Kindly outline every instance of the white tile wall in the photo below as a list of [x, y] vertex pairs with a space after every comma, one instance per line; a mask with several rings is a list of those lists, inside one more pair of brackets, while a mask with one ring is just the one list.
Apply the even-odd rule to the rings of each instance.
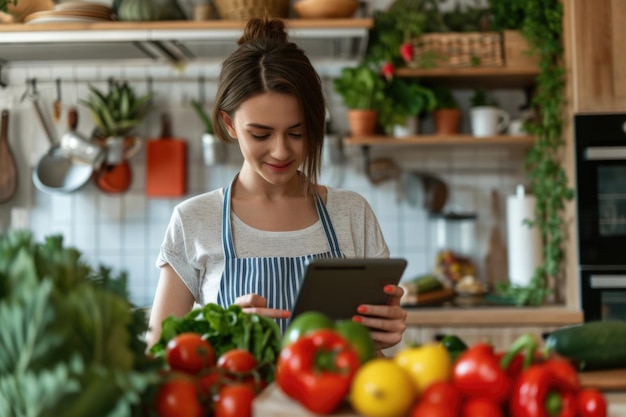
[[[189, 145], [188, 196], [225, 185], [239, 169], [241, 159], [236, 148], [229, 149], [229, 163], [221, 166], [207, 167], [202, 164], [200, 142], [201, 124], [187, 103], [197, 95], [197, 84], [176, 80], [183, 76], [193, 78], [207, 70], [200, 64], [191, 65], [181, 72], [164, 66], [91, 65], [12, 68], [4, 76], [10, 86], [0, 91], [0, 105], [10, 108], [12, 114], [9, 137], [20, 164], [20, 190], [18, 196], [9, 203], [0, 206], [0, 231], [10, 227], [11, 207], [30, 211], [30, 225], [39, 240], [52, 233], [63, 233], [66, 243], [78, 247], [92, 264], [101, 264], [129, 273], [131, 299], [139, 306], [150, 306], [158, 277], [158, 271], [154, 263], [172, 209], [180, 199], [149, 199], [144, 196], [145, 160], [144, 150], [132, 159], [133, 181], [129, 190], [122, 194], [112, 195], [102, 193], [92, 182], [72, 194], [52, 195], [39, 192], [30, 181], [31, 169], [49, 145], [28, 101], [20, 101], [27, 78], [38, 77], [42, 104], [49, 110], [56, 94], [53, 80], [57, 77], [67, 80], [94, 79], [101, 80], [97, 85], [104, 88], [108, 77], [143, 79], [151, 75], [154, 79], [170, 78], [172, 82], [155, 83], [153, 87], [157, 95], [155, 102], [158, 111], [151, 112], [137, 132], [143, 139], [159, 136], [159, 111], [167, 111], [171, 114], [173, 134], [187, 140]], [[492, 189], [500, 191], [502, 207], [506, 195], [513, 192], [515, 184], [525, 179], [520, 152], [482, 147], [448, 148], [391, 148], [371, 149], [371, 157], [392, 157], [403, 169], [427, 172], [438, 175], [450, 185], [449, 206], [466, 211], [476, 211], [479, 215], [476, 225], [476, 260], [480, 264], [485, 252], [486, 237], [492, 225], [489, 196]], [[345, 148], [346, 159], [343, 165], [332, 165], [327, 157], [322, 174], [322, 182], [337, 187], [352, 189], [362, 194], [371, 204], [377, 215], [393, 255], [407, 258], [410, 262], [404, 279], [431, 270], [436, 249], [431, 221], [423, 207], [409, 204], [396, 180], [373, 186], [364, 174], [361, 148]], [[346, 131], [345, 110], [326, 79], [326, 89], [334, 127], [340, 133]], [[63, 82], [62, 99], [66, 105], [78, 104], [78, 99], [87, 97], [87, 85], [82, 82]], [[523, 100], [521, 93], [504, 91], [499, 101], [513, 113]], [[88, 134], [93, 127], [88, 111], [79, 105], [79, 131]], [[135, 83], [134, 87], [141, 94], [147, 91], [147, 83]], [[467, 108], [468, 91], [458, 91], [459, 97]], [[207, 100], [215, 94], [214, 85], [207, 84]], [[422, 127], [426, 133], [432, 127], [430, 120], [423, 120]], [[55, 128], [58, 135], [66, 128], [62, 120]], [[463, 129], [470, 131], [465, 119]]]

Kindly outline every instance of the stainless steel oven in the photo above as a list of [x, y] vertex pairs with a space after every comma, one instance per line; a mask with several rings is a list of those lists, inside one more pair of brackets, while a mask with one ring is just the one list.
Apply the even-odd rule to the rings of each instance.
[[579, 114], [574, 117], [574, 128], [576, 155], [576, 187], [578, 242], [581, 288], [581, 302], [586, 320], [626, 319], [626, 113], [614, 113], [610, 114]]

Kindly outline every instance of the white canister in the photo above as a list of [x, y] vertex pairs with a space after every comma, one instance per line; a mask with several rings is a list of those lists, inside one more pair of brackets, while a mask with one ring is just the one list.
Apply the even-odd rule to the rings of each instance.
[[543, 262], [542, 247], [540, 232], [537, 227], [531, 227], [525, 222], [534, 219], [536, 200], [535, 196], [525, 194], [524, 186], [518, 185], [516, 190], [516, 194], [507, 198], [507, 236], [508, 258], [508, 273], [510, 282], [513, 286], [524, 287], [528, 286], [534, 274], [537, 267]]
[[208, 133], [204, 133], [202, 137], [203, 155], [204, 165], [209, 166], [220, 164], [225, 162], [226, 158], [226, 151], [225, 144], [222, 142], [212, 134]]

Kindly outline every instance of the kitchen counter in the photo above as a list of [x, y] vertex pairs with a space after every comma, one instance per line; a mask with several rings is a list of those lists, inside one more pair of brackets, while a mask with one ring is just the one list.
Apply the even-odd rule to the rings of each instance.
[[404, 306], [408, 314], [406, 322], [408, 326], [452, 326], [459, 325], [482, 326], [525, 326], [556, 327], [580, 323], [584, 320], [582, 311], [562, 306], [532, 307], [484, 306], [467, 308], [461, 307], [423, 307], [415, 308]]

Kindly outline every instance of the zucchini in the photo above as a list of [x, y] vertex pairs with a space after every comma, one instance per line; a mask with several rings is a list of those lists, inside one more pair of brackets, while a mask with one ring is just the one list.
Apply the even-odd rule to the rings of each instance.
[[620, 321], [597, 321], [563, 327], [552, 332], [545, 339], [546, 348], [574, 362], [580, 370], [604, 369], [626, 367], [626, 322]]
[[433, 275], [428, 274], [426, 275], [422, 275], [417, 277], [413, 279], [413, 283], [415, 284], [416, 290], [418, 294], [438, 290], [443, 288], [443, 284], [441, 282], [437, 277]]

